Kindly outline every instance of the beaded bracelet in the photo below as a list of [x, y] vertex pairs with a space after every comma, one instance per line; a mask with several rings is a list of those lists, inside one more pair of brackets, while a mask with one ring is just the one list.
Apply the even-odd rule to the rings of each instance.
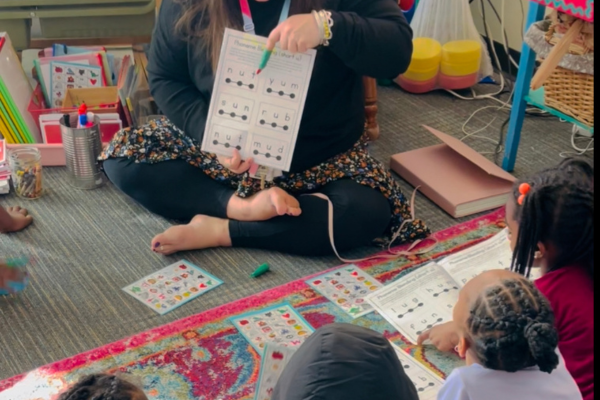
[[319, 11], [313, 11], [313, 16], [314, 16], [320, 31], [321, 35], [321, 45], [325, 46], [329, 46], [329, 43], [333, 36], [332, 28], [334, 23], [331, 12], [323, 10]]

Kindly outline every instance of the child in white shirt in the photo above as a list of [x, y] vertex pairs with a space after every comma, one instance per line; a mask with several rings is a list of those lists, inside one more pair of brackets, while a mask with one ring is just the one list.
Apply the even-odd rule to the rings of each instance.
[[502, 270], [487, 272], [469, 282], [463, 289], [454, 311], [454, 324], [458, 328], [459, 342], [457, 353], [467, 361], [467, 367], [457, 369], [449, 378], [439, 395], [437, 400], [581, 400], [582, 396], [574, 380], [568, 372], [558, 352], [558, 334], [555, 327], [554, 315], [549, 303], [532, 283], [521, 276], [507, 271]]

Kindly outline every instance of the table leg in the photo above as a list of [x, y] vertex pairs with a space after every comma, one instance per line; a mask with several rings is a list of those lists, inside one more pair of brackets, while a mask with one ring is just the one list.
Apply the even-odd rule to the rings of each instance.
[[364, 76], [363, 80], [365, 95], [366, 129], [370, 139], [374, 141], [380, 137], [380, 130], [377, 121], [378, 106], [377, 105], [377, 83], [375, 79]]
[[[527, 104], [525, 98], [529, 93], [536, 60], [536, 53], [524, 42], [519, 67], [519, 71], [515, 85], [515, 92], [508, 131], [505, 146], [505, 154], [503, 162], [503, 168], [507, 171], [513, 171], [515, 166]], [[527, 22], [525, 30], [527, 31], [531, 25], [543, 19], [545, 14], [545, 7], [535, 2], [530, 2]]]

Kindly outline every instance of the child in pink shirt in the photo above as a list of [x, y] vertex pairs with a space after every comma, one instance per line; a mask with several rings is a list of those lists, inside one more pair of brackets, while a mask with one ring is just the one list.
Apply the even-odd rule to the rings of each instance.
[[514, 195], [507, 205], [507, 222], [511, 236], [511, 243], [514, 253], [513, 270], [529, 277], [532, 268], [541, 268], [542, 276], [535, 284], [549, 300], [555, 313], [559, 337], [559, 349], [565, 360], [567, 368], [576, 380], [585, 400], [594, 400], [594, 246], [594, 186], [593, 167], [583, 160], [568, 159], [555, 168], [543, 171], [517, 185]]

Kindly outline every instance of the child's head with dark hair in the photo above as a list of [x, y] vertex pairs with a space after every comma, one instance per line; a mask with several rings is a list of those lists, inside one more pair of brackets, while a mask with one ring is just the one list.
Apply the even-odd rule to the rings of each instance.
[[569, 266], [581, 266], [587, 268], [592, 278], [594, 274], [594, 170], [592, 165], [583, 159], [567, 159], [554, 168], [544, 170], [532, 177], [518, 183], [507, 205], [507, 223], [511, 236], [511, 243], [514, 253], [512, 270], [529, 277], [532, 267], [539, 266], [545, 273]]
[[58, 400], [148, 400], [141, 389], [129, 381], [115, 375], [103, 374], [95, 374], [83, 378], [78, 382], [62, 393]]
[[454, 320], [459, 328], [459, 354], [466, 359], [469, 365], [477, 363], [488, 369], [514, 373], [528, 368], [537, 367], [544, 372], [550, 373], [556, 369], [559, 364], [559, 358], [557, 353], [558, 341], [558, 333], [555, 327], [555, 318], [549, 303], [530, 281], [518, 274], [503, 270], [497, 270], [484, 273], [467, 283], [461, 291], [459, 299], [454, 311]]

